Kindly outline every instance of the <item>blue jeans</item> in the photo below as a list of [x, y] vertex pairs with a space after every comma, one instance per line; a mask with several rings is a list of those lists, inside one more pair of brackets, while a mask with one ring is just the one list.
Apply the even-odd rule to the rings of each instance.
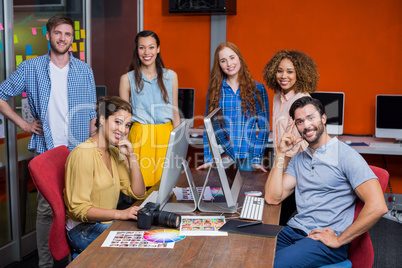
[[77, 253], [80, 253], [90, 244], [104, 231], [113, 223], [106, 224], [98, 223], [82, 223], [67, 232], [67, 237], [70, 243], [70, 244]]
[[242, 159], [236, 159], [236, 160], [239, 170], [244, 171], [252, 171], [254, 170], [252, 166], [252, 159], [250, 158], [246, 158]]
[[275, 268], [280, 267], [320, 267], [329, 264], [343, 262], [347, 257], [349, 246], [349, 244], [344, 245], [339, 248], [332, 248], [325, 246], [322, 242], [306, 237], [308, 235], [303, 231], [286, 226], [285, 226], [278, 235], [274, 265]]

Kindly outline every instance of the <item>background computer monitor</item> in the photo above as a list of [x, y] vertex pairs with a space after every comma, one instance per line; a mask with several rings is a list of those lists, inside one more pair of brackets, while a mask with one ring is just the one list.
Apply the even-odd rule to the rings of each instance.
[[225, 198], [225, 202], [204, 202], [202, 199], [203, 193], [202, 193], [198, 203], [199, 210], [205, 212], [217, 212], [232, 213], [237, 212], [237, 200], [242, 184], [242, 178], [236, 164], [235, 163], [233, 146], [231, 143], [228, 130], [226, 126], [225, 118], [222, 113], [221, 108], [216, 108], [204, 119], [204, 123], [208, 141], [213, 160], [213, 164], [210, 169], [205, 180], [203, 189], [206, 189], [211, 172], [217, 171], [223, 194]]
[[327, 122], [326, 129], [328, 134], [333, 135], [343, 135], [344, 117], [344, 112], [345, 94], [342, 92], [315, 92], [310, 94], [313, 98], [320, 100], [325, 108], [327, 118]]
[[[170, 135], [168, 146], [159, 188], [156, 203], [160, 205], [161, 210], [173, 212], [192, 212], [197, 209], [198, 195], [188, 164], [186, 160], [188, 148], [189, 130], [189, 126], [190, 120], [184, 120], [180, 125], [173, 129]], [[182, 170], [184, 170], [192, 193], [195, 201], [192, 203], [167, 203], [170, 197], [170, 194], [181, 176]]]
[[375, 136], [379, 138], [394, 138], [401, 142], [402, 138], [402, 95], [376, 95], [376, 107], [375, 132]]
[[107, 87], [103, 85], [97, 85], [96, 88], [96, 97], [97, 99], [102, 96], [106, 96], [107, 94]]
[[[179, 88], [178, 91], [178, 103], [179, 113], [182, 121], [185, 119], [192, 119], [194, 118], [195, 101], [195, 89], [191, 88]], [[192, 127], [194, 123], [193, 120], [192, 120], [190, 126]]]

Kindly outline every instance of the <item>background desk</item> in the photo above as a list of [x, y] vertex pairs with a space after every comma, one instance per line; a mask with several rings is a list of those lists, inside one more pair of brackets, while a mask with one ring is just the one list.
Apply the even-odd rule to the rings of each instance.
[[[32, 215], [30, 211], [31, 207], [30, 201], [28, 197], [28, 193], [36, 188], [30, 178], [28, 181], [29, 174], [28, 167], [28, 162], [34, 157], [34, 153], [30, 152], [28, 149], [28, 145], [32, 136], [25, 136], [17, 139], [17, 150], [18, 162], [20, 166], [20, 172], [19, 177], [21, 178], [20, 185], [20, 211], [21, 219], [22, 227], [21, 225], [22, 230], [25, 230], [26, 216], [26, 211], [28, 207], [29, 223], [30, 230], [34, 230], [33, 220], [30, 216]], [[7, 198], [7, 187], [6, 183], [5, 172], [0, 176], [0, 203], [6, 202]], [[6, 164], [5, 154], [6, 146], [3, 142], [0, 146], [0, 168], [4, 168]]]
[[[353, 143], [364, 143], [368, 145], [373, 142], [395, 143], [395, 139], [379, 138], [367, 136], [347, 135], [340, 135], [336, 136], [339, 140], [344, 142], [349, 140]], [[393, 155], [402, 155], [402, 148], [382, 148], [366, 146], [354, 146], [350, 146], [357, 151], [362, 154], [372, 154]], [[202, 147], [203, 142], [202, 133], [202, 129], [191, 129], [189, 134], [196, 134], [200, 136], [196, 137], [190, 137], [189, 144], [195, 147]], [[269, 140], [266, 147], [269, 151], [273, 153], [273, 135], [271, 130], [269, 136]]]
[[[30, 152], [28, 149], [28, 145], [30, 141], [31, 137], [32, 136], [27, 136], [29, 137], [24, 137], [17, 140], [18, 157], [18, 161], [21, 162], [23, 161], [32, 159], [34, 157], [34, 153]], [[1, 144], [0, 145], [0, 168], [5, 166], [5, 144], [3, 143]]]
[[348, 140], [352, 142], [352, 143], [351, 147], [361, 154], [368, 154], [391, 155], [402, 155], [402, 147], [394, 147], [396, 148], [388, 147], [383, 147], [357, 146], [353, 146], [353, 143], [364, 143], [368, 145], [373, 142], [395, 143], [395, 139], [378, 138], [367, 136], [359, 136], [345, 135], [341, 135], [337, 137], [339, 140], [344, 142]]
[[[367, 136], [347, 135], [340, 135], [336, 137], [341, 141], [345, 142], [350, 141], [353, 143], [364, 143], [368, 146], [354, 146], [352, 143], [351, 147], [361, 154], [384, 155], [402, 155], [402, 147], [398, 147], [394, 148], [390, 147], [381, 148], [377, 147], [369, 147], [370, 143], [375, 142], [393, 143], [396, 141], [393, 139], [379, 138]], [[203, 140], [201, 136], [203, 131], [202, 128], [196, 128], [190, 130], [190, 134], [196, 134], [200, 136], [196, 137], [190, 137], [189, 144], [190, 144], [188, 157], [196, 160], [196, 163], [191, 162], [190, 165], [192, 167], [196, 167], [203, 163], [203, 159], [195, 157], [195, 153], [199, 153], [203, 154]], [[272, 166], [274, 159], [274, 149], [272, 139], [273, 138], [272, 131], [270, 131], [269, 138], [266, 148], [267, 148], [263, 161], [263, 165], [269, 168]], [[385, 159], [384, 164], [386, 168]], [[268, 161], [267, 163], [266, 158]]]
[[[273, 263], [276, 243], [276, 238], [270, 238], [229, 233], [228, 236], [215, 237], [209, 236], [202, 236], [196, 237], [188, 236], [183, 240], [176, 243], [174, 249], [167, 249], [103, 248], [101, 246], [110, 231], [122, 230], [127, 231], [134, 230], [138, 230], [136, 222], [132, 221], [116, 221], [102, 234], [67, 267], [71, 267], [161, 267], [229, 267], [233, 266], [238, 267], [255, 267], [259, 266], [272, 267]], [[259, 190], [263, 191], [265, 183], [267, 177], [267, 173], [257, 172], [241, 172], [245, 182], [242, 187], [238, 202], [242, 204], [244, 200], [244, 192], [250, 190]], [[263, 219], [264, 223], [275, 224], [279, 223], [280, 206], [273, 206], [265, 204]], [[193, 177], [197, 186], [201, 186], [208, 172], [192, 170]], [[212, 215], [207, 213], [196, 212], [188, 215]], [[159, 227], [153, 226], [152, 229], [164, 229], [164, 227]], [[184, 183], [184, 176], [182, 176], [180, 183]], [[224, 214], [228, 218], [233, 214]], [[139, 205], [142, 201], [135, 203]]]

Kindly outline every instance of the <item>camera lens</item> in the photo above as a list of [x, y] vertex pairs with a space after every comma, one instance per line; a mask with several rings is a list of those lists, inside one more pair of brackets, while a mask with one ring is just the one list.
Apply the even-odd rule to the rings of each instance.
[[158, 214], [159, 214], [157, 217], [157, 224], [168, 227], [177, 228], [179, 227], [181, 220], [181, 216], [177, 214], [170, 212], [163, 211], [159, 211]]

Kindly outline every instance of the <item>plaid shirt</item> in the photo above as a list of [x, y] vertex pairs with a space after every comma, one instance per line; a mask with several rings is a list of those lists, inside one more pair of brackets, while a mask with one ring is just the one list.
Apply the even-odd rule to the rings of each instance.
[[[256, 105], [257, 113], [252, 117], [247, 117], [242, 113], [240, 91], [239, 88], [235, 94], [224, 78], [222, 83], [221, 94], [219, 101], [219, 105], [222, 109], [223, 115], [225, 119], [228, 130], [233, 146], [236, 159], [252, 158], [252, 164], [261, 164], [261, 160], [267, 144], [269, 135], [269, 105], [268, 96], [265, 87], [261, 83], [255, 82], [258, 92], [265, 107], [261, 107], [256, 97]], [[204, 132], [203, 138], [204, 150], [204, 159], [205, 163], [213, 162], [205, 130]], [[206, 116], [209, 104], [207, 100]], [[257, 125], [258, 127], [258, 135], [257, 132]]]
[[[10, 97], [16, 96], [26, 92], [32, 116], [35, 120], [40, 119], [43, 127], [44, 136], [32, 135], [28, 148], [32, 152], [42, 153], [54, 147], [52, 135], [50, 128], [46, 119], [46, 115], [48, 111], [48, 104], [50, 96], [51, 85], [49, 64], [50, 62], [50, 54], [45, 55], [24, 61], [18, 67], [4, 82], [0, 84], [0, 98], [6, 101]], [[85, 63], [74, 57], [69, 52], [70, 57], [69, 64], [69, 69], [67, 81], [69, 118], [68, 146], [70, 150], [88, 138], [90, 134], [90, 120], [96, 117], [95, 106], [96, 101], [95, 84], [92, 69]]]

